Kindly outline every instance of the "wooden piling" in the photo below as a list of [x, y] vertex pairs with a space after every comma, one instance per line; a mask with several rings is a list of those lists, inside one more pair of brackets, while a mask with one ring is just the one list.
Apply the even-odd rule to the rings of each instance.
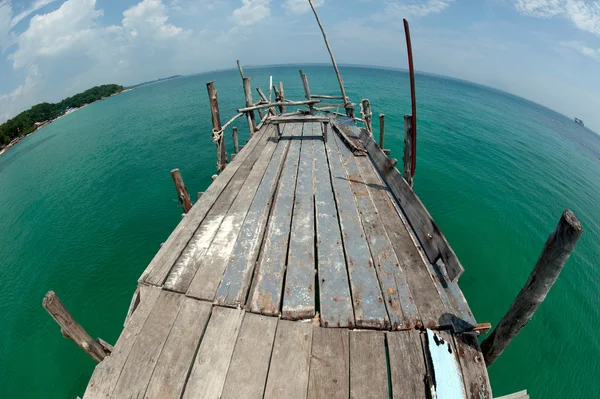
[[361, 108], [363, 116], [367, 130], [371, 135], [373, 134], [372, 129], [372, 114], [371, 109], [370, 102], [368, 99], [365, 99], [361, 100]]
[[413, 187], [413, 175], [412, 171], [413, 159], [414, 154], [412, 152], [413, 146], [412, 139], [413, 141], [412, 126], [412, 117], [409, 115], [405, 115], [404, 118], [405, 135], [404, 142], [404, 155], [403, 159], [404, 165], [404, 177], [406, 181], [407, 181], [411, 188]]
[[525, 285], [519, 293], [506, 314], [491, 334], [483, 342], [481, 347], [487, 367], [491, 366], [497, 358], [530, 320], [556, 281], [582, 233], [582, 228], [581, 224], [573, 212], [567, 209], [563, 213], [556, 229], [549, 237], [537, 262]]
[[63, 336], [72, 340], [91, 357], [99, 363], [109, 354], [100, 343], [96, 342], [74, 319], [57, 296], [54, 291], [48, 291], [43, 300], [42, 305], [59, 325]]
[[[269, 99], [266, 96], [258, 86], [256, 89], [258, 93], [262, 100], [268, 103], [270, 103]], [[274, 116], [276, 115], [276, 113], [275, 109], [271, 107], [270, 109], [269, 107], [269, 113]], [[261, 113], [261, 120], [263, 116]], [[260, 108], [259, 111], [260, 113]]]
[[380, 133], [380, 137], [379, 144], [380, 148], [385, 151], [384, 148], [384, 143], [385, 123], [385, 115], [383, 114], [379, 114]]
[[242, 79], [246, 78], [245, 77], [240, 61], [241, 60], [237, 60], [237, 63], [238, 69], [240, 73]]
[[[285, 102], [284, 87], [283, 82], [280, 81], [279, 86], [280, 84], [280, 91], [279, 93], [281, 102]], [[288, 112], [287, 111], [285, 106], [282, 106], [281, 108], [281, 112], [284, 113]]]
[[[303, 85], [304, 90], [305, 92], [305, 96], [307, 101], [311, 101], [312, 100], [309, 87], [308, 82], [306, 75], [301, 71], [303, 70], [299, 70], [299, 71]], [[312, 115], [314, 115], [314, 106], [311, 104], [309, 104], [309, 108], [311, 116]]]
[[213, 81], [207, 83], [207, 89], [210, 103], [213, 127], [213, 141], [215, 142], [217, 151], [217, 169], [219, 172], [223, 170], [227, 163], [227, 156], [222, 126], [221, 124], [219, 110], [217, 94]]
[[[250, 79], [244, 76], [243, 81], [243, 86], [245, 95], [245, 99], [246, 107], [252, 107], [253, 105], [251, 89], [250, 83]], [[251, 138], [256, 130], [255, 116], [254, 111], [246, 111], [249, 128]]]
[[171, 174], [175, 185], [179, 201], [183, 208], [186, 213], [192, 208], [192, 204], [190, 198], [190, 196], [185, 186], [182, 178], [180, 172], [178, 168], [171, 170]]
[[234, 147], [234, 152], [235, 154], [239, 153], [239, 145], [238, 132], [238, 128], [234, 126], [232, 129], [232, 135]]

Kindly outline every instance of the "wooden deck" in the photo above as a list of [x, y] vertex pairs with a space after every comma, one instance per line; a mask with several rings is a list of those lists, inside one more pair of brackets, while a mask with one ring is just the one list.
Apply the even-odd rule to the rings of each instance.
[[[399, 197], [387, 158], [370, 137], [344, 117], [325, 124], [318, 119], [307, 117], [278, 125], [267, 122], [211, 185], [169, 237], [139, 280], [140, 286], [124, 328], [112, 354], [98, 365], [83, 398], [330, 398], [426, 398], [435, 389], [440, 399], [444, 389], [458, 389], [465, 398], [492, 398], [488, 378], [475, 333], [468, 332], [476, 323], [456, 282], [449, 278], [453, 252], [435, 241], [443, 239], [425, 210], [406, 209], [417, 196]], [[421, 245], [423, 233], [431, 240]], [[410, 217], [420, 214], [418, 223]], [[425, 232], [431, 225], [433, 234]]]

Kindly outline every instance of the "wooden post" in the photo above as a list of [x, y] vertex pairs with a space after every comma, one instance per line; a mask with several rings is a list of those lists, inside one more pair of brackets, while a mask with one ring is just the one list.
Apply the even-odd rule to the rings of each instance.
[[[273, 85], [272, 88], [275, 94], [275, 101], [278, 102], [283, 102], [278, 89], [276, 85]], [[282, 105], [280, 105], [278, 106], [280, 113], [284, 113], [284, 108], [286, 108]]]
[[[246, 107], [252, 107], [253, 105], [251, 89], [250, 83], [250, 79], [244, 76], [243, 81], [243, 85], [245, 96]], [[247, 111], [246, 114], [248, 122], [250, 134], [251, 138], [256, 130], [255, 115], [253, 111]]]
[[368, 132], [372, 135], [373, 134], [372, 129], [372, 115], [370, 103], [368, 99], [365, 99], [361, 100], [361, 107], [363, 115], [363, 119], [365, 122], [366, 127]]
[[409, 72], [411, 95], [411, 129], [413, 136], [411, 140], [412, 148], [411, 152], [413, 155], [411, 168], [411, 176], [414, 176], [416, 168], [416, 138], [417, 130], [416, 107], [415, 81], [414, 74], [414, 67], [411, 41], [409, 25], [407, 20], [403, 18], [403, 21], [407, 46], [407, 51], [409, 68]]
[[[258, 86], [256, 89], [259, 94], [259, 95], [264, 102], [265, 100], [268, 104], [269, 103], [271, 102], [262, 91]], [[269, 109], [269, 113], [274, 116], [276, 115], [276, 112], [274, 108], [272, 107], [270, 108]], [[264, 115], [261, 115], [261, 120], [263, 116]]]
[[412, 189], [413, 185], [413, 172], [412, 174], [413, 157], [416, 155], [412, 153], [413, 146], [412, 142], [413, 138], [412, 131], [412, 117], [409, 115], [405, 115], [404, 118], [405, 135], [404, 144], [404, 155], [403, 159], [404, 165], [404, 177], [407, 182]]
[[[310, 91], [307, 78], [305, 74], [300, 69], [299, 71], [302, 81], [305, 93], [306, 100], [310, 101], [312, 99], [310, 93]], [[309, 110], [311, 115], [314, 115], [314, 106], [311, 104], [309, 104]]]
[[[280, 84], [280, 100], [281, 102], [285, 102], [284, 87], [283, 83], [280, 80], [279, 86]], [[287, 112], [285, 106], [282, 106], [281, 108], [281, 112], [283, 113]]]
[[227, 156], [224, 138], [220, 118], [217, 94], [213, 81], [207, 83], [207, 89], [211, 108], [213, 127], [213, 141], [215, 142], [217, 151], [217, 169], [219, 172], [223, 170], [227, 163]]
[[383, 114], [379, 114], [380, 132], [380, 140], [379, 145], [381, 150], [384, 150], [384, 143], [385, 123], [385, 115]]
[[242, 79], [246, 78], [245, 77], [240, 61], [241, 60], [237, 60], [237, 63], [238, 69], [240, 73]]
[[43, 300], [42, 305], [59, 325], [63, 336], [72, 340], [82, 349], [96, 361], [101, 362], [109, 353], [84, 330], [82, 326], [77, 323], [56, 295], [54, 291], [48, 291]]
[[180, 172], [178, 168], [171, 170], [171, 174], [175, 185], [179, 201], [183, 208], [186, 213], [192, 208], [192, 203], [191, 203], [189, 194], [185, 186], [182, 178]]
[[235, 154], [239, 153], [239, 149], [238, 132], [238, 128], [234, 126], [232, 129], [233, 142], [234, 146], [234, 152]]
[[317, 12], [311, 0], [308, 0], [316, 19], [323, 36], [325, 43], [331, 59], [340, 87], [341, 92], [344, 102], [347, 116], [354, 118], [354, 108], [350, 104], [350, 102], [346, 94], [342, 78], [340, 73], [332, 51], [330, 46], [325, 32]]
[[[581, 224], [573, 212], [567, 209], [563, 213], [556, 229], [549, 237], [537, 262], [525, 285], [521, 290], [512, 304], [509, 310], [491, 334], [483, 341], [481, 348], [487, 367], [491, 366], [512, 340], [530, 320], [556, 281], [582, 233], [582, 228]], [[560, 323], [560, 319], [555, 322]]]

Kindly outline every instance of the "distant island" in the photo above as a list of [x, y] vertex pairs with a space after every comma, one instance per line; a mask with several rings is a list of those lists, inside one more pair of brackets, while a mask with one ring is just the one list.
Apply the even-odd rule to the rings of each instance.
[[132, 86], [128, 86], [127, 89], [132, 89], [147, 85], [164, 81], [178, 78], [182, 76], [183, 75], [174, 75], [172, 76], [166, 77], [154, 80], [141, 83]]
[[8, 120], [0, 126], [0, 154], [7, 148], [15, 144], [22, 138], [43, 126], [62, 116], [101, 99], [123, 92], [125, 89], [122, 85], [108, 84], [93, 87], [83, 92], [67, 98], [57, 103], [42, 103], [35, 105], [29, 109]]

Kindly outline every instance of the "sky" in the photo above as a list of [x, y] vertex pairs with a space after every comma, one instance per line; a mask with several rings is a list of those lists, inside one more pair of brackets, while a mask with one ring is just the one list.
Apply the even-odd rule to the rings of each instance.
[[[0, 123], [39, 102], [55, 102], [95, 85], [111, 83], [129, 85], [176, 74], [189, 74], [234, 67], [237, 59], [249, 65], [327, 63], [329, 58], [307, 0], [0, 0]], [[338, 63], [407, 68], [402, 17], [410, 21], [416, 70], [473, 81], [518, 95], [551, 108], [570, 117], [576, 116], [584, 120], [587, 126], [600, 133], [600, 0], [314, 0]]]

